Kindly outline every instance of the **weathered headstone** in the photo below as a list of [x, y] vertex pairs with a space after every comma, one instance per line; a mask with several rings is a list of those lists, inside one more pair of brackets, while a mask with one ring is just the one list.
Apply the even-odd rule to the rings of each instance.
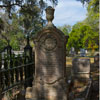
[[54, 10], [53, 8], [49, 6], [46, 10], [46, 17], [48, 21], [48, 22], [47, 26], [38, 33], [35, 40], [35, 75], [32, 90], [32, 100], [67, 100], [67, 89], [65, 79], [65, 75], [66, 57], [66, 53], [65, 55], [66, 49], [66, 40], [64, 34], [53, 25], [52, 21], [54, 17]]
[[72, 73], [74, 77], [79, 77], [80, 79], [84, 78], [84, 79], [88, 78], [89, 80], [90, 76], [90, 59], [84, 59], [78, 58], [74, 58], [72, 64]]

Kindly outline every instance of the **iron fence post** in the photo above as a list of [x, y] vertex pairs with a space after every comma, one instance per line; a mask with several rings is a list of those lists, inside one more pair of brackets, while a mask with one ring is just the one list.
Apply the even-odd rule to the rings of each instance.
[[[24, 49], [25, 57], [25, 64], [33, 62], [32, 61], [32, 47], [30, 46], [29, 39], [29, 34], [27, 37], [27, 44]], [[25, 66], [25, 79], [28, 79], [26, 78], [31, 77], [31, 71], [33, 73], [31, 69], [31, 67], [34, 67], [32, 66]], [[32, 84], [32, 80], [28, 80], [30, 81], [26, 81], [25, 87], [31, 86]], [[27, 71], [27, 72], [26, 73], [26, 71]]]

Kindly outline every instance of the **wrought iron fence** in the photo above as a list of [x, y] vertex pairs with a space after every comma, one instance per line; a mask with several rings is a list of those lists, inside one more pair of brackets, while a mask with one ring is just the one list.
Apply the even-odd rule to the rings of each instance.
[[19, 85], [20, 85], [25, 88], [29, 86], [32, 86], [33, 76], [35, 66], [34, 61], [34, 53], [32, 53], [32, 49], [30, 45], [28, 43], [24, 49], [24, 53], [23, 55], [19, 55], [15, 56], [14, 54], [10, 54], [10, 57], [8, 53], [7, 56], [3, 58], [0, 59], [0, 94], [3, 94], [8, 91]]

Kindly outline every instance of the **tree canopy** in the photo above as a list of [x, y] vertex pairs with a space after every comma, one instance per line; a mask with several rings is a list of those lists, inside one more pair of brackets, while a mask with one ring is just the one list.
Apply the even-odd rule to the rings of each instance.
[[85, 2], [88, 3], [92, 0], [76, 0], [82, 2], [84, 5]]
[[70, 50], [71, 47], [73, 47], [77, 50], [76, 51], [80, 50], [80, 48], [93, 49], [98, 49], [99, 47], [99, 0], [92, 0], [90, 1], [89, 1], [87, 9], [88, 13], [87, 11], [87, 16], [85, 20], [81, 22], [76, 23], [72, 28], [72, 30], [70, 34], [69, 35], [69, 39], [67, 44], [67, 48]]
[[66, 25], [58, 27], [67, 37], [71, 31], [71, 26], [69, 25]]
[[[0, 0], [0, 8], [4, 8], [5, 11], [9, 13], [9, 17], [11, 17], [12, 13], [16, 10], [16, 7], [20, 7], [21, 9], [25, 9], [26, 7], [26, 10], [28, 6], [28, 9], [30, 5], [31, 7], [37, 5], [38, 4], [42, 11], [44, 9], [45, 5], [45, 4], [44, 0]], [[48, 0], [46, 1], [50, 1], [55, 5], [57, 5], [58, 1], [59, 0]]]
[[[3, 38], [0, 40], [0, 50], [6, 45], [10, 42], [10, 45], [14, 48], [12, 49], [17, 50], [21, 48], [19, 47], [25, 45], [25, 34], [27, 34], [31, 37], [40, 29], [45, 25], [46, 21], [42, 18], [43, 11], [47, 6], [47, 2], [46, 4], [45, 0], [0, 0], [0, 21], [0, 38]], [[83, 4], [87, 3], [87, 16], [85, 20], [81, 22], [76, 23], [74, 26], [66, 25], [65, 25], [61, 27], [57, 27], [62, 31], [63, 31], [65, 35], [69, 35], [69, 37], [67, 45], [68, 50], [70, 50], [71, 47], [74, 47], [76, 50], [77, 51], [81, 48], [88, 48], [86, 49], [94, 48], [98, 49], [99, 45], [99, 0], [75, 0], [83, 3]], [[59, 0], [46, 0], [52, 2], [53, 5], [55, 5], [59, 4]], [[4, 45], [1, 46], [1, 43], [2, 44]]]
[[98, 42], [99, 37], [98, 39], [98, 33], [94, 32], [91, 28], [92, 27], [83, 23], [78, 23], [74, 25], [70, 34], [69, 35], [69, 39], [67, 44], [67, 48], [70, 50], [71, 47], [74, 47], [76, 51], [79, 51], [81, 47], [82, 48], [89, 49], [93, 48], [97, 49], [98, 48], [98, 44], [99, 40]]
[[[0, 12], [1, 10], [0, 17], [0, 36], [2, 39], [0, 42], [5, 44], [6, 46], [10, 41], [10, 45], [14, 48], [13, 49], [17, 50], [19, 49], [21, 44], [23, 43], [24, 46], [24, 40], [25, 34], [27, 34], [31, 35], [35, 33], [41, 28], [42, 28], [45, 23], [45, 21], [42, 17], [42, 13], [45, 8], [48, 5], [42, 0], [37, 0], [39, 1], [35, 0], [0, 0], [0, 9], [1, 7]], [[55, 0], [49, 0], [56, 5], [57, 3], [57, 1]]]

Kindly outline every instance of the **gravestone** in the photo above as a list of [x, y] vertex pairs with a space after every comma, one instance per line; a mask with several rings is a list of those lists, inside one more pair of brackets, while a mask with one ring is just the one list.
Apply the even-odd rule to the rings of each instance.
[[73, 56], [77, 53], [75, 53], [75, 48], [73, 47], [72, 46], [70, 52], [71, 56]]
[[71, 80], [69, 86], [69, 93], [68, 91], [69, 95], [68, 94], [69, 99], [67, 100], [90, 100], [89, 97], [90, 97], [91, 89], [91, 84], [92, 82], [90, 76], [90, 59], [76, 58], [74, 58], [72, 62], [72, 75]]
[[86, 57], [86, 50], [84, 49], [80, 49], [80, 56], [84, 57], [85, 55]]
[[74, 58], [72, 62], [72, 73], [73, 77], [79, 77], [80, 79], [84, 78], [82, 79], [89, 79], [90, 77], [90, 59], [84, 59], [78, 58]]
[[48, 21], [48, 22], [47, 26], [37, 33], [36, 37], [35, 38], [35, 71], [35, 75], [33, 83], [32, 92], [32, 100], [67, 100], [67, 88], [65, 80], [66, 72], [65, 73], [66, 63], [66, 40], [64, 34], [58, 29], [53, 25], [52, 21], [54, 17], [54, 10], [53, 8], [49, 6], [46, 10], [46, 17]]

